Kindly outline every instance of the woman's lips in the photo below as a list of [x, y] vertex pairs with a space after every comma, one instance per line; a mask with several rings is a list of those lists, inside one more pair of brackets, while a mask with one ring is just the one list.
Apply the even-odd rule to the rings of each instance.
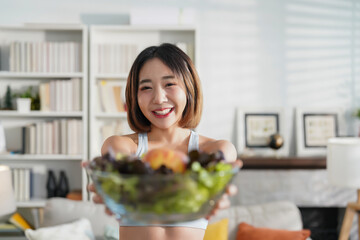
[[164, 109], [159, 109], [152, 111], [153, 115], [158, 118], [164, 118], [170, 115], [171, 113], [172, 111], [173, 113], [174, 108], [166, 108]]

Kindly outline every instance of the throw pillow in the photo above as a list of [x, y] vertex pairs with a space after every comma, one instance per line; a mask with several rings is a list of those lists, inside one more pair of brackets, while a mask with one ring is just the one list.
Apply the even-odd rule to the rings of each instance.
[[40, 228], [36, 230], [27, 229], [25, 232], [27, 239], [32, 240], [63, 240], [67, 239], [88, 240], [94, 240], [95, 238], [92, 230], [90, 220], [83, 218], [71, 223], [65, 224], [49, 227]]
[[115, 227], [114, 226], [106, 225], [105, 227], [104, 236], [104, 240], [119, 240], [119, 226]]
[[309, 237], [311, 233], [310, 230], [304, 230], [294, 231], [284, 230], [265, 228], [260, 228], [254, 227], [244, 222], [239, 224], [237, 235], [237, 240], [257, 240], [261, 239], [274, 240], [305, 240]]
[[229, 220], [227, 219], [223, 219], [217, 222], [208, 224], [203, 240], [227, 240], [228, 238], [228, 224]]

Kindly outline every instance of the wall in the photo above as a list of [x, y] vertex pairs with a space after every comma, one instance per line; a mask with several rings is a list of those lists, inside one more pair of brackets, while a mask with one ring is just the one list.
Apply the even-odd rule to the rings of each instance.
[[354, 134], [355, 127], [350, 114], [354, 108], [360, 106], [360, 79], [358, 75], [359, 55], [359, 31], [358, 20], [360, 9], [356, 0], [235, 0], [218, 1], [212, 0], [193, 1], [189, 0], [169, 1], [154, 0], [150, 2], [145, 0], [127, 1], [104, 0], [106, 1], [84, 0], [72, 1], [68, 0], [56, 1], [37, 0], [27, 1], [2, 0], [0, 12], [0, 24], [4, 25], [28, 22], [57, 22], [64, 23], [98, 20], [102, 17], [93, 14], [109, 14], [108, 19], [102, 18], [103, 22], [120, 21], [128, 24], [130, 9], [142, 7], [161, 8], [165, 7], [191, 9], [196, 13], [193, 22], [198, 26], [199, 48], [198, 68], [203, 85], [205, 100], [203, 118], [198, 130], [202, 134], [215, 138], [228, 139], [236, 143], [236, 107], [284, 107], [286, 112], [286, 139], [289, 152], [292, 156], [295, 150], [294, 139], [293, 108], [299, 106], [342, 107], [346, 109], [347, 124], [341, 127], [342, 134], [349, 135]]

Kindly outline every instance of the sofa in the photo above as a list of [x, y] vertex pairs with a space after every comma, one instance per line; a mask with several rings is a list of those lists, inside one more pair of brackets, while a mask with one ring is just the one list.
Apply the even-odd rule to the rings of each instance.
[[[288, 201], [280, 201], [248, 206], [232, 206], [227, 209], [219, 211], [210, 221], [210, 224], [225, 218], [229, 219], [228, 224], [228, 240], [235, 240], [239, 223], [245, 222], [256, 227], [263, 227], [275, 229], [298, 230], [302, 229], [302, 222], [300, 212], [296, 205]], [[53, 198], [48, 200], [44, 209], [43, 218], [40, 229], [46, 227], [57, 226], [61, 224], [73, 222], [81, 218], [88, 219], [96, 239], [114, 239], [119, 232], [113, 232], [119, 229], [115, 218], [106, 214], [104, 205], [99, 204], [95, 204], [91, 202], [75, 201], [62, 198]], [[103, 236], [111, 234], [110, 238]]]

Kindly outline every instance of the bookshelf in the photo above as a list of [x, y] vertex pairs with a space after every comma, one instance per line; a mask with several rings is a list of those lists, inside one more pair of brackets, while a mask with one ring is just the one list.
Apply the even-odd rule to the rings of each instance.
[[99, 155], [104, 139], [111, 135], [119, 135], [132, 133], [127, 123], [127, 116], [125, 111], [116, 111], [115, 107], [111, 110], [102, 108], [102, 101], [109, 102], [101, 97], [104, 96], [99, 89], [104, 85], [121, 86], [121, 99], [125, 103], [125, 88], [128, 75], [131, 66], [137, 54], [147, 47], [154, 45], [158, 45], [166, 42], [176, 44], [185, 51], [193, 60], [196, 64], [196, 43], [197, 39], [196, 28], [193, 26], [150, 26], [91, 26], [89, 32], [89, 57], [90, 61], [89, 66], [89, 107], [89, 147], [89, 160]]
[[[33, 146], [31, 154], [17, 154], [4, 153], [0, 154], [0, 164], [6, 164], [13, 168], [28, 168], [32, 170], [32, 198], [28, 201], [18, 201], [18, 207], [35, 207], [44, 206], [46, 199], [46, 188], [47, 170], [52, 169], [58, 175], [59, 170], [65, 170], [68, 176], [70, 190], [81, 189], [85, 200], [86, 196], [86, 175], [80, 163], [87, 160], [88, 110], [88, 31], [86, 26], [78, 25], [36, 24], [38, 25], [12, 26], [0, 26], [0, 100], [3, 105], [6, 87], [10, 86], [13, 93], [23, 91], [29, 86], [33, 86], [34, 92], [39, 92], [41, 85], [49, 85], [46, 93], [49, 98], [49, 102], [42, 106], [42, 111], [31, 111], [27, 113], [21, 113], [14, 110], [0, 110], [0, 122], [4, 128], [8, 152], [17, 152], [23, 148], [23, 127], [33, 126], [37, 127], [42, 126], [42, 139], [39, 143], [40, 132], [25, 133], [30, 137], [25, 142], [35, 142], [47, 146], [47, 150], [40, 149], [40, 144]], [[60, 134], [68, 134], [66, 140], [70, 139], [71, 132], [75, 132], [76, 142], [82, 143], [68, 151], [69, 147], [64, 153], [60, 149], [65, 140], [61, 144]], [[40, 92], [41, 98], [45, 99], [44, 92]], [[77, 86], [69, 84], [76, 81]], [[67, 130], [61, 133], [61, 129], [65, 129], [66, 125]], [[73, 105], [76, 100], [77, 106], [73, 108]], [[74, 93], [70, 96], [67, 92]], [[61, 121], [64, 125], [60, 127]], [[36, 141], [29, 140], [36, 138]]]

